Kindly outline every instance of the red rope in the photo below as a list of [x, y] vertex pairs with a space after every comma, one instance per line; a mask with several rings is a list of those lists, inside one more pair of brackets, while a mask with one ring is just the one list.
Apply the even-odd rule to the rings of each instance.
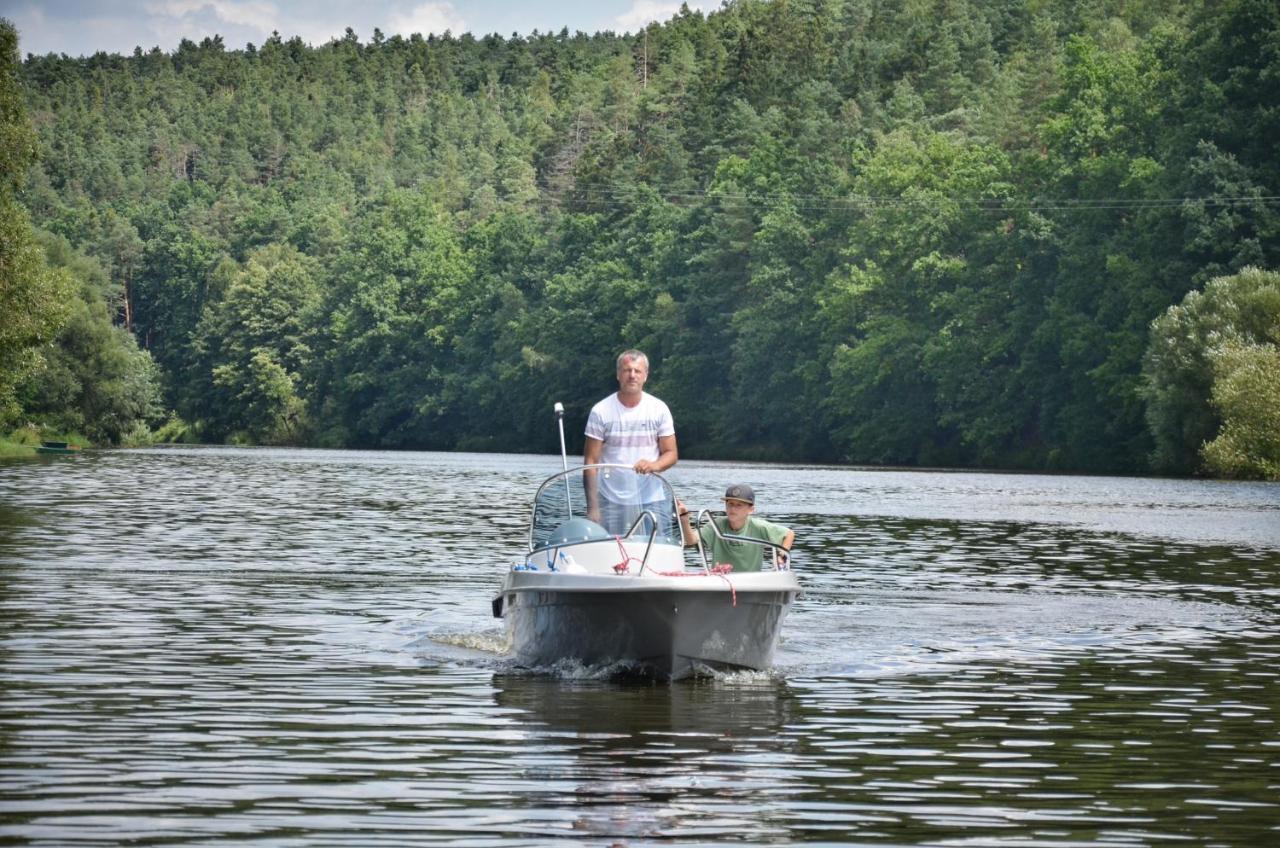
[[615, 540], [619, 547], [622, 557], [621, 561], [613, 566], [614, 573], [625, 574], [629, 573], [629, 565], [631, 561], [643, 562], [637, 558], [628, 554], [621, 537], [615, 536]]
[[721, 576], [732, 572], [732, 564], [719, 564], [712, 567], [707, 571], [688, 571], [654, 572], [661, 576], [684, 577], [691, 577], [704, 576], [708, 573], [712, 575]]
[[660, 576], [673, 577], [696, 577], [710, 575], [720, 577], [729, 587], [731, 594], [732, 606], [736, 607], [736, 589], [727, 576], [732, 570], [732, 564], [717, 564], [705, 572], [691, 571], [654, 572]]
[[[736, 589], [727, 576], [732, 570], [732, 564], [718, 564], [704, 572], [690, 571], [653, 572], [659, 576], [674, 577], [687, 577], [711, 575], [720, 577], [730, 587], [732, 606], [736, 607]], [[622, 559], [612, 567], [616, 574], [628, 574], [630, 562], [643, 562], [636, 557], [629, 555], [620, 536], [614, 536], [615, 540], [618, 544], [622, 557]]]

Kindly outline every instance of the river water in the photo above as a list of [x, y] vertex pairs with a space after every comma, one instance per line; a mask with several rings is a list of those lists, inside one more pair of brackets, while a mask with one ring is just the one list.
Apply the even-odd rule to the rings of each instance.
[[763, 514], [798, 531], [794, 567], [806, 590], [786, 624], [775, 670], [660, 685], [614, 680], [589, 668], [534, 672], [512, 668], [488, 604], [504, 569], [520, 556], [527, 509], [537, 482], [560, 467], [560, 457], [179, 448], [104, 452], [0, 465], [0, 844], [460, 845], [465, 846], [779, 843], [992, 846], [1280, 845], [1280, 485], [1188, 481], [899, 471], [683, 462], [667, 476], [689, 505], [711, 507], [727, 482], [752, 482]]

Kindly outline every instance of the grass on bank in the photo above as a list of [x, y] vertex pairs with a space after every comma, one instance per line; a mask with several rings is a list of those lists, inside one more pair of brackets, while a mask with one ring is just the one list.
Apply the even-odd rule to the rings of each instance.
[[[101, 447], [79, 433], [54, 431], [31, 424], [16, 429], [5, 435], [0, 435], [0, 458], [33, 457], [38, 455], [35, 449], [44, 441], [59, 441], [85, 448]], [[192, 428], [175, 416], [153, 431], [142, 426], [127, 435], [117, 447], [143, 447], [157, 444], [176, 443], [186, 443], [198, 441]]]
[[0, 439], [0, 458], [19, 457], [33, 456], [37, 455], [33, 447], [31, 446], [11, 441], [7, 439]]
[[61, 441], [82, 447], [91, 446], [89, 441], [81, 433], [66, 433], [47, 431], [32, 425], [28, 425], [16, 429], [0, 438], [0, 457], [32, 457], [37, 455], [36, 448], [44, 441]]

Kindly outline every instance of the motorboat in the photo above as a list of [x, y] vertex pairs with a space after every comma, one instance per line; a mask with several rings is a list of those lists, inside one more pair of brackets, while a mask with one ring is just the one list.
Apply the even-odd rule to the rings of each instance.
[[[517, 665], [543, 669], [567, 662], [641, 674], [661, 680], [676, 680], [697, 674], [727, 670], [771, 668], [783, 621], [801, 589], [782, 551], [766, 551], [764, 571], [739, 574], [710, 562], [700, 543], [686, 558], [677, 515], [677, 501], [670, 485], [660, 473], [638, 474], [628, 466], [603, 464], [564, 469], [542, 481], [534, 496], [525, 557], [510, 567], [492, 604], [493, 615], [504, 619]], [[712, 523], [721, 537], [777, 549], [769, 542], [724, 534]], [[711, 520], [710, 512], [698, 512], [696, 524]]]

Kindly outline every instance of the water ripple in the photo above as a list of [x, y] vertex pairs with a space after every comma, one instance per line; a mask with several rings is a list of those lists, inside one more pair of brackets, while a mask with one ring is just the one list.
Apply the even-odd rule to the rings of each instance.
[[503, 569], [521, 554], [524, 514], [536, 482], [559, 468], [559, 458], [209, 448], [90, 453], [64, 461], [0, 465], [0, 843], [42, 845], [213, 842], [283, 845], [500, 845], [790, 842], [903, 845], [1271, 845], [1280, 835], [1280, 592], [1279, 489], [1265, 485], [683, 463], [670, 475], [689, 503], [711, 506], [728, 478], [755, 482], [764, 512], [798, 530], [796, 568], [804, 585], [772, 671], [718, 675], [671, 687], [619, 682], [606, 670], [567, 666], [533, 672], [513, 668], [487, 603]]

